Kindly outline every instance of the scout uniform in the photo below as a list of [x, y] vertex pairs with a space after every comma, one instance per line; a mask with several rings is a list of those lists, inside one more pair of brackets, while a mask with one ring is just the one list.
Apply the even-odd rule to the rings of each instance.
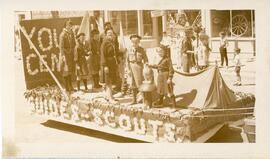
[[[94, 85], [94, 88], [100, 88], [101, 86], [99, 84], [99, 78], [100, 62], [100, 41], [93, 38], [91, 38], [90, 43], [90, 49], [91, 53], [87, 63], [88, 63], [88, 67], [90, 71], [90, 73], [92, 77]], [[91, 33], [91, 35], [99, 34], [98, 30], [92, 30]]]
[[[162, 50], [157, 50], [159, 53], [159, 51], [163, 51], [164, 53], [163, 57], [160, 60], [158, 64], [154, 65], [150, 65], [150, 67], [157, 69], [158, 73], [157, 80], [157, 92], [159, 95], [159, 99], [156, 103], [155, 101], [155, 105], [163, 105], [163, 99], [165, 95], [169, 95], [167, 96], [171, 97], [173, 103], [173, 107], [175, 107], [175, 98], [173, 94], [172, 82], [171, 81], [173, 77], [174, 72], [171, 60], [168, 56], [168, 52], [165, 46], [161, 45], [160, 48]], [[168, 83], [168, 79], [170, 79], [170, 83]]]
[[203, 69], [207, 67], [209, 64], [209, 55], [211, 51], [211, 49], [209, 47], [209, 42], [208, 44], [209, 38], [206, 34], [201, 34], [199, 38], [200, 38], [199, 46], [198, 47], [196, 52], [197, 56], [197, 62], [199, 69]]
[[[182, 61], [183, 71], [187, 73], [191, 72], [190, 71], [190, 68], [192, 64], [191, 58], [191, 56], [192, 58], [191, 53], [187, 52], [193, 50], [192, 41], [191, 37], [189, 37], [186, 35], [184, 39], [182, 40], [181, 51], [182, 57]], [[189, 34], [190, 33], [192, 32], [192, 28], [188, 28], [185, 30], [185, 34]]]
[[[102, 69], [101, 72], [100, 82], [105, 84], [116, 84], [117, 72], [117, 68], [118, 62], [117, 58], [118, 56], [116, 50], [115, 44], [114, 41], [109, 40], [105, 38], [102, 43], [101, 45], [101, 49], [100, 60]], [[108, 74], [103, 70], [104, 67], [108, 67], [109, 71]]]
[[88, 71], [86, 57], [85, 57], [87, 54], [86, 48], [82, 41], [79, 40], [80, 37], [86, 35], [83, 33], [81, 33], [75, 37], [78, 39], [75, 49], [74, 59], [76, 66], [75, 74], [76, 76], [78, 90], [80, 90], [80, 80], [84, 80], [83, 81], [85, 87], [85, 90], [88, 90], [87, 85], [87, 81]]
[[[141, 47], [139, 46], [136, 48], [132, 46], [132, 47], [129, 48], [127, 54], [127, 63], [129, 68], [131, 72], [131, 76], [132, 80], [131, 81], [131, 85], [133, 92], [133, 100], [131, 104], [133, 104], [137, 103], [136, 98], [138, 91], [138, 89], [142, 83], [143, 79], [143, 64], [148, 63], [148, 59], [145, 50]], [[131, 41], [133, 38], [137, 38], [138, 41], [139, 39], [140, 41], [141, 37], [137, 35], [131, 35], [130, 38]]]
[[[60, 59], [60, 71], [62, 75], [65, 79], [66, 83], [66, 90], [73, 90], [72, 84], [71, 81], [71, 76], [73, 75], [74, 67], [74, 49], [76, 42], [75, 43], [75, 38], [73, 32], [68, 30], [65, 28], [64, 28], [60, 35], [59, 39]], [[72, 25], [72, 22], [69, 20], [64, 23], [67, 25]]]

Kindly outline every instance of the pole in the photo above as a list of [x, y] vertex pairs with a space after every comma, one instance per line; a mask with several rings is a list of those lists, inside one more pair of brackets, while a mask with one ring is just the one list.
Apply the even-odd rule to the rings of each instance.
[[22, 28], [20, 24], [18, 26], [19, 28], [22, 32], [28, 41], [30, 45], [34, 50], [38, 56], [41, 62], [45, 65], [46, 69], [47, 69], [54, 80], [67, 100], [69, 99], [68, 95], [66, 93], [58, 80], [50, 68], [46, 63], [42, 57], [41, 56], [39, 52], [29, 37], [24, 29]]

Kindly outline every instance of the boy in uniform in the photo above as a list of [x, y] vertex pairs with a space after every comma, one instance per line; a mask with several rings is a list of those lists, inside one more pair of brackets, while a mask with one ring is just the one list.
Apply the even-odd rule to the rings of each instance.
[[88, 62], [89, 69], [93, 80], [93, 88], [99, 88], [102, 86], [99, 83], [99, 79], [100, 61], [100, 46], [99, 35], [99, 31], [95, 29], [91, 31], [91, 36], [92, 36], [90, 40], [90, 56]]
[[188, 73], [190, 73], [190, 69], [192, 64], [192, 54], [194, 53], [193, 49], [192, 42], [193, 31], [191, 27], [186, 27], [185, 30], [185, 36], [183, 40], [182, 41], [181, 50], [182, 60], [183, 72]]
[[59, 64], [61, 73], [65, 81], [65, 85], [66, 91], [74, 91], [74, 89], [72, 85], [72, 79], [71, 79], [74, 74], [74, 67], [75, 69], [74, 60], [74, 50], [76, 43], [76, 42], [72, 28], [73, 24], [71, 20], [67, 20], [65, 23], [65, 27], [61, 33], [59, 39], [59, 45], [60, 53]]
[[138, 89], [142, 83], [143, 79], [143, 70], [144, 64], [146, 64], [148, 63], [148, 59], [145, 50], [140, 46], [139, 45], [141, 38], [141, 37], [135, 34], [133, 35], [131, 35], [130, 38], [132, 45], [128, 50], [127, 55], [127, 60], [128, 68], [130, 72], [131, 76], [132, 79], [131, 84], [133, 95], [133, 99], [131, 103], [131, 105], [137, 103], [137, 99]]
[[161, 58], [158, 64], [156, 65], [148, 65], [151, 67], [157, 69], [158, 73], [157, 80], [157, 93], [159, 94], [159, 98], [158, 101], [154, 102], [154, 105], [159, 106], [163, 106], [163, 100], [165, 95], [167, 95], [171, 98], [173, 107], [175, 108], [176, 106], [175, 97], [173, 93], [173, 85], [172, 80], [174, 72], [171, 60], [168, 54], [166, 47], [162, 45], [161, 44], [157, 50], [158, 53]]
[[75, 49], [74, 60], [76, 67], [75, 72], [77, 83], [78, 92], [80, 89], [80, 80], [82, 80], [85, 87], [85, 91], [87, 91], [88, 90], [87, 83], [88, 70], [87, 66], [86, 57], [87, 53], [86, 48], [84, 43], [85, 41], [85, 34], [83, 33], [81, 33], [76, 36], [77, 41]]

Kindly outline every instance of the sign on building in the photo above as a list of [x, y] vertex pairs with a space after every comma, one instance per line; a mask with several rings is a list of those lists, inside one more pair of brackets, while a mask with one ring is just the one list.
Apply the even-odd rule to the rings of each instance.
[[[43, 58], [56, 76], [61, 81], [60, 75], [57, 68], [59, 63], [59, 36], [63, 29], [65, 21], [68, 19], [66, 18], [60, 18], [58, 19], [47, 19], [29, 20], [21, 21], [20, 24], [26, 31], [29, 37]], [[53, 79], [48, 71], [44, 65], [43, 65], [38, 56], [28, 42], [25, 36], [21, 32], [21, 40], [22, 52], [24, 71], [25, 76], [26, 88], [29, 89], [39, 86], [55, 83]], [[77, 17], [73, 18], [68, 18], [72, 20], [75, 27], [79, 27], [80, 23], [81, 23], [82, 17]]]
[[151, 17], [159, 17], [165, 15], [165, 11], [161, 10], [153, 10], [155, 11], [151, 11]]

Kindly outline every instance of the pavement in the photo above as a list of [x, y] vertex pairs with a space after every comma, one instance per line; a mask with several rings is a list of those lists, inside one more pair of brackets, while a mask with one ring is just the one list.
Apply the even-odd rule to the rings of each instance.
[[[141, 142], [139, 141], [125, 138], [96, 131], [77, 127], [64, 124], [53, 121], [49, 121], [41, 116], [30, 114], [29, 107], [24, 98], [23, 94], [25, 90], [24, 74], [22, 60], [16, 59], [16, 80], [15, 87], [16, 85], [15, 118], [15, 139], [16, 143], [22, 144], [33, 143], [39, 144], [46, 143], [111, 143], [116, 142], [120, 143], [131, 142]], [[252, 56], [251, 57], [245, 58], [242, 62], [243, 66], [241, 69], [242, 82], [242, 86], [233, 86], [235, 78], [234, 68], [232, 65], [231, 56], [230, 58], [229, 65], [232, 67], [226, 68], [219, 68], [222, 76], [226, 83], [232, 90], [244, 92], [251, 93], [255, 94], [255, 68], [256, 58]], [[210, 142], [241, 142], [241, 138], [240, 140], [239, 137], [232, 137], [231, 140], [225, 139], [221, 139], [224, 134], [211, 140]], [[211, 59], [210, 57], [211, 64], [215, 64], [215, 59], [217, 59], [218, 55], [211, 55]], [[18, 155], [22, 155], [28, 151], [26, 148], [20, 147], [20, 151]], [[222, 130], [223, 133], [229, 130]], [[239, 136], [239, 132], [238, 134], [235, 136]]]

